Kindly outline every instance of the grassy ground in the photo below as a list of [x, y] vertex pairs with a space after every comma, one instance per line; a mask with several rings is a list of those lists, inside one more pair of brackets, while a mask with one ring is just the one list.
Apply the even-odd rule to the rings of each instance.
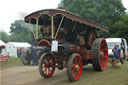
[[[65, 77], [65, 80], [57, 82], [57, 84], [55, 85], [128, 85], [128, 71], [126, 67], [126, 60], [124, 60], [124, 64], [122, 65], [120, 69], [112, 68], [110, 64], [109, 63], [107, 69], [103, 72], [97, 72], [93, 70], [92, 66], [84, 67], [83, 70], [81, 78], [77, 81], [76, 82], [72, 82], [68, 81]], [[23, 65], [20, 60], [19, 58], [9, 58], [8, 62], [0, 62], [0, 66], [3, 67], [0, 69], [4, 69], [16, 66], [23, 66]]]
[[20, 58], [13, 57], [9, 57], [8, 60], [8, 62], [0, 62], [0, 70], [3, 69], [9, 68], [12, 67], [19, 66], [23, 65], [21, 62]]
[[95, 72], [92, 67], [92, 66], [84, 68], [82, 74], [81, 78], [79, 78], [81, 79], [77, 81], [72, 83], [73, 82], [68, 82], [64, 81], [60, 82], [60, 85], [128, 85], [128, 71], [126, 67], [126, 59], [125, 62], [121, 67], [120, 69], [112, 68], [112, 67], [109, 63], [107, 69], [107, 70], [103, 72]]

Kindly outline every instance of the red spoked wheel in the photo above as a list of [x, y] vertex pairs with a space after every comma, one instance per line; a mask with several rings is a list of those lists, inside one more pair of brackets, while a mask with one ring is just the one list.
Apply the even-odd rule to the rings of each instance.
[[50, 53], [45, 53], [40, 57], [39, 64], [39, 71], [41, 76], [45, 78], [48, 78], [52, 76], [55, 70], [55, 60], [54, 56]]
[[96, 39], [93, 43], [93, 49], [92, 47], [93, 51], [93, 55], [94, 53], [93, 58], [93, 66], [94, 70], [99, 71], [103, 71], [107, 68], [108, 60], [108, 49], [107, 44], [105, 40], [106, 39], [100, 38], [98, 39]]
[[79, 54], [75, 53], [71, 55], [68, 61], [67, 66], [67, 72], [69, 80], [74, 81], [79, 80], [80, 77], [82, 73], [82, 63], [81, 56]]

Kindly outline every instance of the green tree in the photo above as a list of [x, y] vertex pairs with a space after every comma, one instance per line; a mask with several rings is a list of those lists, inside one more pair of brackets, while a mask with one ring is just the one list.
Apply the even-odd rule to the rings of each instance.
[[31, 35], [31, 31], [29, 29], [29, 25], [22, 20], [16, 20], [15, 22], [11, 24], [10, 31], [11, 35], [10, 36], [11, 41], [20, 42], [29, 42], [29, 44], [32, 40]]
[[6, 32], [2, 31], [0, 31], [0, 40], [4, 41], [6, 43], [10, 40], [9, 37], [9, 36]]
[[90, 20], [102, 25], [106, 26], [110, 28], [108, 33], [102, 31], [98, 32], [101, 34], [99, 35], [105, 35], [105, 37], [109, 37], [111, 36], [112, 26], [116, 21], [120, 19], [120, 15], [121, 16], [125, 13], [124, 11], [126, 10], [123, 5], [122, 2], [122, 0], [62, 0], [60, 4], [63, 4], [66, 9], [67, 10], [78, 15], [82, 17]]
[[24, 32], [24, 33], [28, 33], [28, 25], [22, 20], [16, 20], [15, 22], [11, 24], [10, 31], [10, 33], [15, 33], [13, 34]]
[[119, 19], [120, 16], [124, 14], [125, 8], [124, 8], [121, 0], [64, 0], [61, 2], [65, 5], [64, 6], [67, 10], [72, 12], [87, 19], [91, 20], [97, 23], [110, 27], [112, 27], [112, 24]]
[[125, 14], [119, 18], [121, 19], [119, 20], [118, 21], [114, 23], [112, 33], [113, 38], [114, 37], [118, 37], [125, 38], [128, 42], [128, 14]]

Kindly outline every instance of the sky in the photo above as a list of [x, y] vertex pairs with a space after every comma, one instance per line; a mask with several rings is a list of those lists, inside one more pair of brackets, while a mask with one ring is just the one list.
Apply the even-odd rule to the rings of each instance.
[[31, 13], [35, 11], [37, 11], [43, 9], [53, 8], [57, 8], [59, 3], [60, 3], [60, 0], [0, 0], [0, 32], [1, 30], [6, 32], [9, 33], [10, 29], [11, 23], [14, 23], [14, 21], [22, 18], [23, 20], [24, 15], [30, 14]]
[[[38, 10], [52, 8], [57, 8], [59, 3], [60, 3], [61, 0], [0, 0], [0, 31], [4, 31], [8, 33], [9, 33], [10, 29], [11, 23], [14, 23], [14, 21], [19, 19], [23, 19], [24, 16]], [[122, 0], [123, 2], [124, 7], [127, 8], [127, 12], [128, 10], [128, 0]]]

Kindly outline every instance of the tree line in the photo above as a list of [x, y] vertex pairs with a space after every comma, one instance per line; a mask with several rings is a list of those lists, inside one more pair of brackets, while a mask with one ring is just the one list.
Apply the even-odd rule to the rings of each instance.
[[10, 28], [10, 32], [9, 33], [11, 34], [8, 34], [4, 31], [0, 31], [0, 39], [4, 41], [6, 43], [10, 41], [11, 42], [26, 42], [31, 43], [32, 41], [32, 37], [31, 32], [28, 26], [30, 26], [26, 24], [28, 23], [26, 23], [22, 20], [16, 20], [15, 22], [11, 24]]
[[101, 30], [100, 35], [102, 35], [106, 37], [116, 37], [125, 38], [128, 42], [128, 13], [125, 12], [126, 8], [123, 6], [122, 1], [123, 0], [61, 0], [61, 3], [59, 5], [64, 7], [65, 9], [66, 7], [66, 10], [78, 15], [84, 18], [95, 22], [101, 25], [107, 26], [109, 28], [109, 32], [108, 33], [104, 32], [102, 32]]
[[[105, 36], [106, 37], [116, 37], [125, 38], [128, 42], [128, 13], [125, 12], [126, 9], [124, 7], [122, 3], [122, 0], [61, 0], [61, 3], [59, 5], [64, 7], [66, 10], [78, 15], [86, 19], [93, 21], [97, 23], [108, 27], [109, 28], [109, 32], [108, 33], [104, 32], [101, 31], [100, 34]], [[5, 42], [11, 41], [18, 42], [27, 42], [31, 43], [32, 41], [31, 31], [24, 21], [22, 20], [16, 20], [15, 22], [11, 24], [10, 31], [10, 35], [9, 35], [5, 32], [0, 31], [1, 39]]]

